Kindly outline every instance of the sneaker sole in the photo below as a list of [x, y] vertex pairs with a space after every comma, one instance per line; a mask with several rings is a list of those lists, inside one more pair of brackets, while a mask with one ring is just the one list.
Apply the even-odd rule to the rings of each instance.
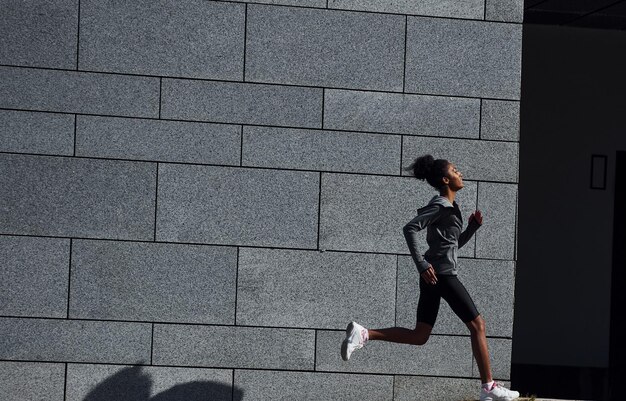
[[480, 399], [482, 401], [511, 401], [518, 400], [520, 396], [518, 395], [519, 396], [509, 397], [503, 397], [505, 398], [499, 397], [501, 398], [495, 397], [488, 397]]
[[348, 344], [348, 340], [346, 339], [343, 340], [341, 347], [341, 356], [344, 362], [349, 360], [348, 354], [347, 356]]
[[347, 327], [346, 330], [346, 338], [343, 340], [341, 348], [341, 356], [344, 361], [348, 361], [349, 360], [348, 351], [349, 338], [351, 334], [354, 329], [354, 322], [350, 322]]

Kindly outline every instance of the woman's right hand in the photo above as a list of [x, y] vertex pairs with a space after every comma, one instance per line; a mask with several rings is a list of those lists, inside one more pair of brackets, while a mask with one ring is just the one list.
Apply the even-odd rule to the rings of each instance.
[[429, 263], [429, 268], [421, 274], [421, 277], [429, 284], [433, 284], [433, 285], [437, 283], [437, 278], [433, 267]]

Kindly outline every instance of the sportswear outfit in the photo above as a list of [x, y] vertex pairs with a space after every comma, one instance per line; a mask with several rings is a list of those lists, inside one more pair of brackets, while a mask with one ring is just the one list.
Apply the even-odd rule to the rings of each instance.
[[[439, 195], [433, 197], [425, 207], [418, 209], [418, 215], [403, 227], [403, 232], [409, 248], [411, 255], [420, 274], [424, 272], [432, 265], [437, 277], [437, 284], [429, 284], [420, 275], [420, 294], [417, 312], [417, 322], [423, 322], [434, 326], [438, 313], [441, 297], [446, 300], [454, 312], [463, 322], [467, 323], [475, 319], [479, 314], [472, 299], [463, 285], [457, 278], [458, 258], [458, 250], [466, 244], [480, 226], [476, 219], [471, 219], [466, 230], [462, 232], [463, 222], [461, 212], [456, 202], [451, 203], [446, 197]], [[429, 248], [422, 257], [418, 249], [418, 232], [427, 228], [427, 241]]]
[[[469, 294], [457, 277], [458, 259], [458, 250], [465, 245], [481, 225], [475, 219], [471, 219], [466, 230], [462, 232], [463, 222], [461, 213], [457, 202], [451, 203], [446, 197], [439, 195], [433, 197], [425, 207], [418, 209], [418, 215], [403, 227], [403, 232], [411, 254], [420, 276], [420, 294], [417, 311], [417, 322], [422, 322], [434, 326], [442, 297], [446, 300], [454, 312], [463, 322], [467, 323], [475, 319], [479, 314]], [[355, 322], [350, 322], [346, 329], [346, 336], [341, 347], [342, 360], [347, 361], [354, 350], [362, 348], [368, 341], [368, 330]], [[494, 382], [481, 388], [480, 401], [509, 401], [520, 397], [518, 392], [509, 390]], [[427, 242], [430, 248], [422, 255], [418, 250], [418, 232], [427, 228]], [[420, 275], [428, 270], [430, 264], [433, 268], [437, 277], [437, 284], [429, 284]]]

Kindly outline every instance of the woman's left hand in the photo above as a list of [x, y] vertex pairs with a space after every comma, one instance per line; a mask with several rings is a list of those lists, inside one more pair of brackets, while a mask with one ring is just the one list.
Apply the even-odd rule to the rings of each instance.
[[469, 219], [469, 222], [473, 221], [471, 220], [476, 220], [478, 224], [482, 225], [483, 221], [483, 219], [482, 214], [480, 210], [477, 210], [473, 213], [472, 213]]

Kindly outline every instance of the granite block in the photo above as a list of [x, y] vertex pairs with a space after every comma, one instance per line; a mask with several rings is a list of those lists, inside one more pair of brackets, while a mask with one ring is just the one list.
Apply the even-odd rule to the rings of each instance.
[[515, 141], [519, 141], [520, 119], [520, 103], [515, 101], [482, 100], [481, 125], [481, 138], [486, 139]]
[[156, 238], [161, 241], [214, 243], [213, 244], [316, 248], [318, 212], [319, 173], [275, 170], [167, 164], [159, 168], [159, 188]]
[[156, 178], [156, 164], [150, 163], [40, 156], [1, 154], [0, 159], [0, 186], [12, 191], [0, 191], [0, 233], [19, 234], [149, 240], [154, 238], [154, 210]]
[[151, 325], [142, 323], [67, 320], [63, 319], [0, 318], [0, 336], [3, 340], [0, 344], [0, 359], [11, 360], [85, 362], [100, 363], [135, 363], [146, 362], [150, 361]]
[[233, 247], [216, 247], [196, 245], [140, 243], [85, 240], [74, 240], [72, 256], [72, 279], [70, 299], [70, 318], [153, 321], [197, 323], [234, 324], [237, 259], [237, 250]]
[[67, 298], [70, 252], [70, 239], [0, 236], [0, 302], [0, 315], [8, 316], [67, 317]]
[[470, 19], [478, 19], [482, 20], [484, 15], [484, 2], [481, 0], [473, 0], [460, 2], [452, 0], [424, 0], [420, 1], [404, 0], [329, 0], [328, 4], [328, 8], [369, 11], [389, 13], [410, 14], [426, 16], [444, 17]]
[[522, 26], [517, 24], [489, 23], [478, 21], [417, 17], [408, 17], [406, 64], [406, 80], [405, 91], [414, 93], [468, 96], [520, 100]]
[[332, 131], [293, 129], [285, 129], [270, 127], [247, 127], [243, 131], [243, 152], [242, 165], [250, 166], [349, 172], [397, 175], [399, 170], [401, 140], [400, 136]]
[[5, 67], [0, 67], [0, 107], [5, 108], [76, 113], [141, 117], [158, 117], [159, 101], [159, 78], [78, 72]]
[[194, 401], [204, 400], [217, 401], [232, 401], [233, 392], [232, 383], [233, 371], [229, 370], [165, 367], [68, 364], [67, 377], [67, 401], [100, 400], [138, 400], [171, 401], [177, 400]]
[[162, 118], [242, 124], [273, 125], [312, 128], [320, 128], [322, 121], [322, 88], [314, 88], [227, 82], [212, 82], [192, 80], [163, 79], [162, 88]]
[[518, 184], [512, 184], [488, 183], [481, 182], [478, 189], [478, 207], [483, 213], [483, 225], [480, 230], [476, 233], [476, 256], [480, 258], [488, 258], [514, 260], [517, 201]]
[[[322, 184], [320, 222], [320, 249], [394, 253], [409, 254], [402, 227], [417, 215], [417, 209], [427, 204], [437, 193], [426, 183], [419, 182], [414, 178], [402, 177], [363, 176], [351, 174], [338, 174], [322, 173]], [[465, 217], [475, 210], [476, 198], [476, 183], [466, 182], [464, 190], [458, 193], [457, 203]], [[460, 251], [461, 256], [473, 256], [474, 252], [473, 240]], [[424, 231], [424, 253], [427, 248]]]
[[[345, 335], [345, 331], [318, 331], [317, 338], [316, 371], [325, 371], [365, 373], [399, 374], [471, 377], [471, 360], [472, 356], [470, 336], [431, 336], [427, 343], [423, 346], [377, 341], [371, 341], [363, 348], [355, 351], [347, 363], [342, 360], [340, 354], [340, 347]], [[369, 329], [376, 329], [365, 322], [359, 322]]]
[[[513, 324], [514, 276], [514, 262], [510, 261], [487, 260], [459, 258], [458, 278], [467, 289], [479, 312], [486, 322], [487, 335], [505, 337], [511, 337]], [[416, 321], [416, 313], [419, 296], [419, 275], [410, 256], [400, 256], [398, 262], [398, 286], [396, 316], [397, 326], [414, 329]], [[446, 302], [442, 299], [437, 320], [432, 333], [445, 334], [470, 335], [467, 327], [454, 313]]]
[[[459, 206], [462, 213], [463, 226], [464, 230], [467, 226], [470, 215], [476, 211], [477, 207], [476, 201], [477, 197], [477, 183], [470, 181], [464, 181], [464, 189], [457, 193], [457, 197], [455, 200]], [[458, 257], [475, 257], [475, 246], [476, 238], [474, 235], [462, 248], [458, 250]], [[425, 239], [425, 232], [424, 234], [424, 241]]]
[[76, 156], [105, 157], [127, 159], [174, 162], [240, 165], [241, 127], [234, 125], [135, 119], [107, 117], [77, 116]]
[[250, 81], [302, 85], [395, 91], [402, 91], [404, 67], [405, 17], [398, 15], [329, 10], [297, 7], [279, 7], [253, 4], [248, 6], [245, 80]]
[[312, 370], [314, 362], [315, 332], [311, 330], [304, 330], [250, 327], [182, 325], [168, 325], [156, 324], [154, 330], [153, 364], [185, 366], [200, 366], [224, 368], [252, 368], [267, 369]]
[[480, 388], [480, 381], [473, 379], [449, 378], [426, 377], [414, 376], [396, 376], [394, 382], [394, 401], [434, 400], [443, 401], [476, 400], [479, 398]]
[[64, 401], [64, 387], [65, 365], [61, 363], [46, 363], [8, 362], [4, 361], [0, 363], [0, 387], [2, 391], [0, 395], [0, 399], [8, 401], [13, 400], [61, 401]]
[[[359, 254], [355, 253], [241, 248], [239, 255], [239, 264], [237, 294], [237, 323], [242, 325], [263, 326], [326, 328], [343, 329], [350, 320], [367, 321], [377, 325], [392, 325], [394, 320], [396, 281], [396, 255]], [[356, 275], [359, 280], [345, 280]]]
[[0, 64], [5, 64], [38, 67], [76, 69], [77, 32], [78, 26], [78, 0], [24, 0], [20, 1], [0, 0], [0, 9], [2, 13], [0, 20], [0, 37], [2, 41], [0, 48]]
[[[490, 356], [490, 361], [492, 372], [494, 379], [498, 381], [503, 380], [510, 380], [511, 366], [512, 361], [511, 357], [512, 345], [512, 339], [488, 338], [487, 339]], [[473, 368], [472, 366], [473, 377], [479, 378], [480, 376], [476, 362], [473, 360]]]
[[[477, 140], [418, 137], [403, 137], [403, 167], [411, 164], [415, 158], [425, 154], [430, 154], [437, 158], [446, 159], [456, 165], [463, 175], [464, 180], [478, 180], [508, 182], [517, 182], [519, 165], [519, 144], [515, 142], [508, 142]], [[402, 170], [404, 175], [411, 175], [411, 172]]]
[[329, 129], [360, 130], [373, 132], [394, 133], [414, 135], [479, 138], [479, 119], [480, 99], [475, 99], [386, 93], [327, 89], [325, 93], [324, 114], [324, 127]]
[[523, 21], [524, 11], [524, 0], [486, 0], [486, 19], [492, 21], [515, 22], [520, 23]]
[[245, 5], [199, 0], [168, 1], [164, 0], [139, 0], [131, 2], [112, 0], [81, 0], [81, 21], [79, 59], [79, 68], [94, 71], [211, 79], [242, 80], [243, 76]]
[[232, 1], [246, 3], [258, 3], [280, 5], [286, 5], [307, 7], [326, 8], [327, 0], [230, 0]]
[[330, 400], [355, 401], [393, 401], [393, 376], [344, 374], [308, 372], [259, 371], [249, 370], [236, 370], [234, 378], [235, 386], [243, 391], [245, 400], [267, 401], [284, 400], [317, 401], [321, 399]]
[[74, 144], [74, 116], [67, 114], [42, 113], [4, 110], [0, 110], [0, 152], [32, 153], [64, 155], [73, 156]]

